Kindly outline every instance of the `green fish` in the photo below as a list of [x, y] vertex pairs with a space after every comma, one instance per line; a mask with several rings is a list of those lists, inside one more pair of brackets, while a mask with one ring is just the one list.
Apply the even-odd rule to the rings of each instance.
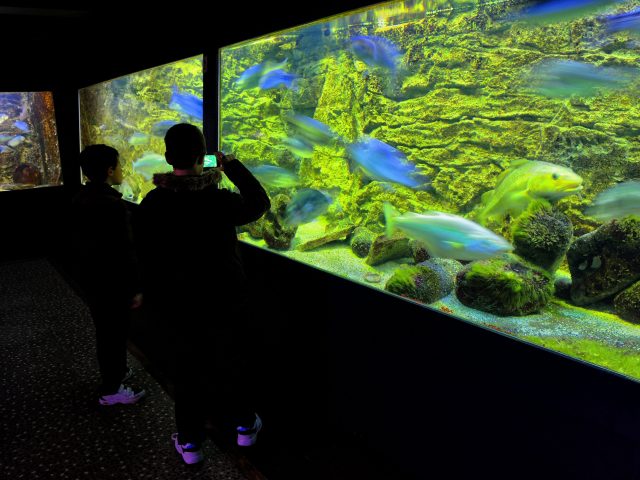
[[477, 217], [478, 221], [484, 225], [488, 219], [500, 220], [508, 214], [516, 218], [525, 210], [531, 201], [555, 201], [578, 192], [582, 189], [583, 179], [569, 168], [547, 162], [539, 161], [519, 160], [512, 163], [509, 169], [505, 170], [498, 178], [498, 182], [494, 190], [490, 190], [482, 195], [483, 209]]

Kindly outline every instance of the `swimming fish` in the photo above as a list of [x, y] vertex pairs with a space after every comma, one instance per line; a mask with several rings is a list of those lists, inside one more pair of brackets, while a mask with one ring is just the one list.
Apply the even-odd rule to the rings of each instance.
[[8, 147], [16, 147], [25, 141], [26, 139], [25, 137], [21, 135], [17, 135], [7, 142]]
[[282, 141], [293, 154], [301, 158], [311, 158], [313, 155], [313, 145], [302, 138], [294, 137], [285, 137]]
[[507, 213], [516, 218], [526, 209], [531, 201], [536, 200], [554, 201], [579, 192], [582, 188], [583, 179], [569, 168], [551, 163], [540, 161], [519, 160], [512, 163], [510, 168], [500, 174], [496, 188], [485, 193], [481, 196], [484, 207], [476, 219], [482, 224], [491, 218], [502, 219]]
[[364, 137], [360, 141], [349, 146], [347, 149], [351, 157], [357, 162], [358, 166], [365, 174], [369, 178], [380, 181], [388, 181], [404, 185], [413, 188], [418, 188], [427, 183], [428, 179], [420, 176], [413, 164], [408, 161], [406, 155], [397, 149], [379, 140], [369, 137]]
[[151, 134], [160, 137], [164, 137], [169, 128], [177, 124], [179, 122], [172, 120], [164, 120], [156, 123], [151, 127]]
[[149, 135], [143, 133], [137, 132], [136, 132], [128, 139], [128, 143], [135, 146], [139, 145], [143, 145], [148, 143], [150, 139]]
[[284, 221], [285, 225], [290, 226], [298, 225], [310, 222], [319, 216], [325, 213], [332, 202], [331, 197], [327, 194], [318, 190], [312, 189], [300, 189], [293, 197], [287, 206]]
[[136, 201], [135, 194], [133, 193], [133, 189], [128, 179], [125, 178], [119, 186], [117, 186], [117, 190], [122, 194], [122, 198], [128, 201]]
[[173, 89], [173, 93], [169, 105], [170, 109], [183, 113], [191, 117], [201, 121], [203, 117], [203, 101], [201, 97], [193, 94], [180, 92], [178, 88], [174, 84]]
[[436, 211], [419, 214], [411, 212], [400, 215], [390, 204], [385, 203], [383, 207], [386, 226], [386, 234], [389, 238], [397, 228], [411, 238], [424, 243], [430, 255], [437, 257], [469, 261], [490, 258], [512, 250], [513, 246], [502, 237], [474, 222], [456, 215]]
[[640, 180], [630, 180], [616, 185], [607, 189], [596, 196], [590, 206], [585, 210], [585, 214], [604, 222], [618, 218], [619, 219], [629, 215], [640, 215]]
[[370, 66], [376, 66], [395, 71], [402, 53], [394, 43], [387, 39], [376, 36], [355, 36], [350, 38], [350, 46], [355, 55], [366, 64]]
[[19, 129], [24, 132], [29, 132], [30, 130], [28, 125], [26, 122], [19, 120], [18, 120], [14, 122], [14, 126], [15, 126]]
[[567, 22], [586, 17], [594, 14], [599, 13], [605, 9], [618, 3], [622, 3], [625, 0], [543, 0], [535, 2], [532, 6], [523, 9], [516, 18], [530, 23], [543, 25], [558, 22]]
[[328, 126], [321, 122], [310, 117], [298, 114], [291, 114], [285, 117], [288, 122], [292, 125], [296, 131], [307, 143], [315, 145], [329, 145], [336, 135]]
[[532, 71], [528, 80], [530, 90], [541, 95], [553, 98], [567, 98], [573, 95], [588, 97], [596, 95], [601, 91], [623, 88], [633, 81], [635, 70], [631, 68], [617, 67], [600, 67], [587, 63], [573, 60], [555, 59], [541, 61]]
[[281, 167], [270, 165], [258, 165], [260, 166], [248, 168], [252, 174], [263, 184], [271, 187], [280, 188], [290, 188], [299, 185], [300, 180], [297, 174]]
[[14, 151], [11, 148], [5, 145], [0, 145], [0, 153], [8, 153]]
[[607, 31], [611, 33], [623, 31], [638, 33], [640, 32], [640, 6], [630, 11], [606, 17]]
[[172, 167], [166, 162], [165, 156], [152, 152], [146, 152], [144, 155], [133, 163], [133, 170], [143, 176], [147, 180], [151, 180], [155, 173], [161, 173], [171, 171]]
[[288, 59], [285, 59], [280, 63], [270, 60], [268, 60], [262, 63], [254, 65], [245, 70], [236, 81], [236, 83], [242, 90], [258, 87], [262, 78], [266, 75], [275, 70], [280, 70], [286, 67]]
[[260, 78], [258, 86], [263, 90], [279, 88], [279, 87], [283, 86], [288, 89], [296, 90], [295, 82], [297, 79], [297, 75], [286, 72], [281, 69], [276, 69], [265, 74]]

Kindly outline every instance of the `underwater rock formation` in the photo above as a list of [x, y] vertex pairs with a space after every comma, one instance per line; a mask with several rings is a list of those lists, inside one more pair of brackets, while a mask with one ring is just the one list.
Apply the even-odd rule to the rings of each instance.
[[387, 282], [385, 286], [385, 290], [426, 304], [439, 300], [449, 294], [453, 289], [454, 284], [452, 275], [441, 266], [427, 261], [420, 265], [412, 266], [403, 266], [399, 268]]
[[572, 281], [570, 277], [566, 276], [556, 276], [555, 281], [554, 279], [555, 296], [561, 299], [566, 300], [571, 300], [571, 289]]
[[453, 259], [437, 258], [433, 258], [419, 263], [420, 266], [424, 266], [432, 268], [441, 268], [450, 275], [452, 282], [455, 282], [458, 274], [464, 267], [462, 263], [458, 261]]
[[525, 263], [514, 256], [505, 257], [473, 262], [465, 267], [457, 276], [457, 284], [456, 295], [461, 302], [469, 307], [502, 316], [520, 316], [529, 315], [540, 311], [551, 300], [554, 290], [552, 278], [547, 272], [537, 267]]
[[367, 256], [374, 240], [376, 236], [375, 234], [365, 227], [357, 227], [353, 232], [351, 239], [350, 245], [353, 252], [359, 257], [363, 258]]
[[614, 306], [617, 314], [622, 318], [633, 323], [640, 323], [640, 282], [637, 282], [629, 288], [617, 295], [614, 299]]
[[553, 274], [562, 261], [571, 243], [573, 232], [572, 224], [568, 217], [561, 212], [541, 203], [535, 203], [530, 206], [526, 212], [515, 221], [512, 227], [512, 242], [515, 248], [514, 253], [527, 261], [548, 271]]
[[286, 208], [291, 199], [285, 194], [278, 194], [272, 200], [272, 205], [270, 211], [266, 213], [262, 221], [262, 236], [269, 247], [280, 250], [289, 249], [297, 231], [297, 226], [285, 226], [284, 222], [284, 218], [286, 214]]
[[571, 300], [578, 305], [588, 305], [608, 298], [620, 292], [640, 279], [640, 217], [630, 216], [618, 221], [614, 220], [601, 226], [596, 230], [580, 237], [575, 240], [567, 252], [567, 258], [572, 278]]
[[326, 233], [320, 237], [306, 242], [303, 244], [298, 245], [296, 249], [300, 251], [307, 251], [312, 250], [319, 247], [335, 241], [344, 240], [349, 237], [353, 231], [355, 227], [352, 225], [345, 227], [336, 229]]
[[381, 235], [376, 238], [372, 244], [365, 262], [368, 265], [374, 266], [385, 262], [391, 260], [407, 257], [411, 257], [411, 250], [409, 246], [409, 239], [399, 234], [395, 234], [390, 238], [384, 235]]
[[414, 263], [418, 264], [427, 260], [431, 257], [430, 256], [426, 247], [423, 243], [417, 240], [411, 239], [409, 243], [409, 246], [411, 250]]

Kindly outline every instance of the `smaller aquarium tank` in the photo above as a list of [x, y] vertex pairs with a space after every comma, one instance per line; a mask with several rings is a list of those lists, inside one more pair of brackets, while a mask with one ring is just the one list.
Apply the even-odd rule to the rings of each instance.
[[38, 187], [62, 185], [61, 166], [52, 92], [0, 92], [0, 191], [28, 189]]
[[430, 309], [584, 361], [640, 381], [640, 95], [640, 0], [408, 0], [382, 3], [220, 49], [220, 149], [244, 161], [270, 193], [273, 208], [261, 220], [240, 230], [243, 241], [424, 306], [426, 322]]
[[173, 170], [164, 157], [164, 135], [171, 126], [178, 123], [187, 122], [202, 128], [203, 120], [203, 56], [199, 55], [127, 75], [84, 88], [79, 91], [81, 148], [93, 144], [105, 144], [118, 149], [125, 179], [118, 188], [126, 201], [139, 203], [153, 187], [152, 180], [153, 174]]

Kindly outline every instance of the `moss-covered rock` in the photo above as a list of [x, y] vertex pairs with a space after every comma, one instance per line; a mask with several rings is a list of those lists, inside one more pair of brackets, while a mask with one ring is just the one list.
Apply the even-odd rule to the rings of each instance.
[[374, 240], [376, 236], [373, 232], [365, 227], [357, 227], [354, 231], [351, 237], [350, 245], [353, 252], [359, 257], [363, 258], [367, 256]]
[[449, 294], [452, 290], [454, 285], [452, 276], [443, 268], [436, 264], [430, 264], [426, 261], [424, 264], [412, 266], [403, 266], [396, 270], [385, 286], [385, 290], [424, 303], [431, 303], [440, 299]]
[[614, 304], [616, 312], [621, 318], [634, 323], [640, 323], [640, 282], [637, 282], [629, 288], [617, 295], [614, 299]]
[[588, 305], [609, 298], [625, 289], [640, 279], [640, 217], [630, 216], [620, 220], [614, 220], [601, 226], [597, 230], [576, 239], [571, 246], [567, 254], [567, 259], [573, 283], [571, 294], [572, 301], [578, 305]]
[[570, 300], [571, 296], [571, 289], [572, 281], [570, 276], [564, 275], [557, 275], [554, 280], [555, 296], [561, 299], [566, 300]]
[[365, 262], [368, 265], [377, 265], [391, 260], [408, 257], [411, 257], [411, 250], [409, 246], [409, 239], [401, 234], [397, 233], [390, 238], [384, 235], [381, 235], [376, 238], [372, 244]]
[[414, 239], [409, 240], [409, 246], [412, 253], [412, 257], [416, 265], [427, 260], [430, 258], [430, 254], [429, 254], [426, 246], [424, 243]]
[[466, 266], [457, 276], [457, 283], [456, 294], [459, 300], [466, 305], [479, 310], [502, 316], [519, 316], [528, 315], [538, 312], [549, 302], [553, 295], [553, 281], [548, 272], [519, 260], [514, 256], [474, 262]]
[[513, 252], [526, 260], [552, 273], [556, 270], [561, 263], [571, 243], [573, 232], [572, 224], [567, 216], [545, 204], [539, 203], [533, 203], [526, 212], [517, 218], [512, 227], [512, 241], [515, 248]]
[[458, 274], [464, 267], [462, 263], [458, 261], [453, 259], [439, 258], [431, 258], [431, 259], [421, 262], [420, 265], [423, 266], [435, 267], [436, 266], [443, 269], [451, 278], [452, 282], [455, 282]]

